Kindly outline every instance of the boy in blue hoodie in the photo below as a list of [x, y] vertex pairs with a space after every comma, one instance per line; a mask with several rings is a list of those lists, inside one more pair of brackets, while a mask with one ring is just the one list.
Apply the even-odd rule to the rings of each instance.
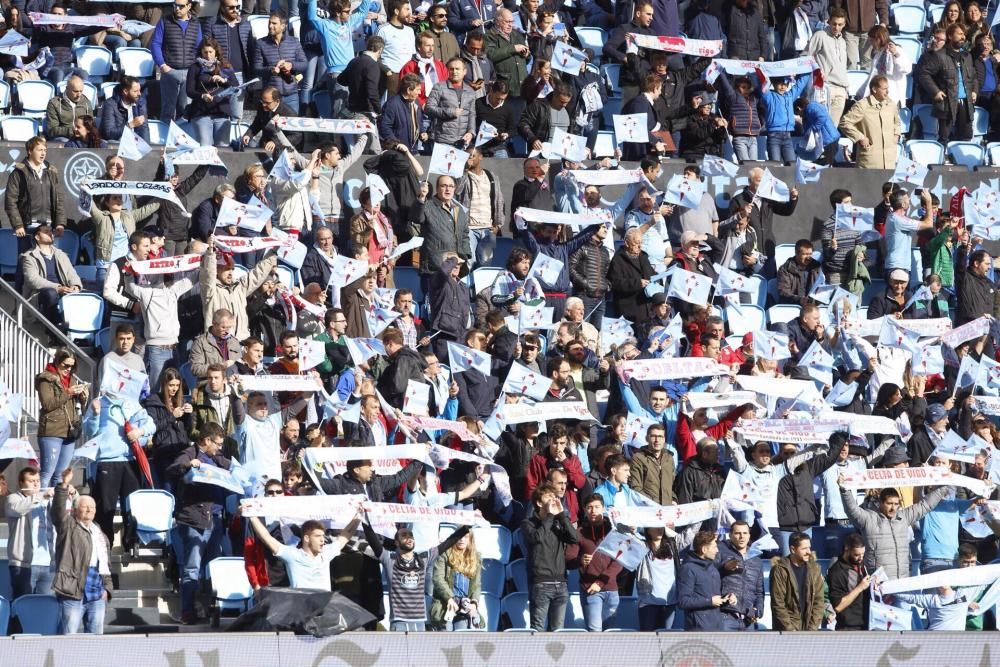
[[793, 107], [796, 115], [800, 117], [802, 122], [803, 135], [807, 137], [814, 131], [818, 133], [820, 142], [823, 147], [823, 152], [820, 158], [816, 160], [817, 164], [827, 165], [832, 164], [838, 149], [841, 135], [832, 119], [826, 106], [800, 97], [795, 100]]
[[811, 80], [811, 74], [807, 73], [798, 76], [792, 84], [787, 77], [776, 77], [771, 80], [773, 88], [760, 94], [765, 108], [764, 124], [768, 134], [767, 143], [768, 158], [773, 161], [789, 163], [794, 162], [796, 158], [791, 134], [795, 126], [793, 103], [804, 91]]

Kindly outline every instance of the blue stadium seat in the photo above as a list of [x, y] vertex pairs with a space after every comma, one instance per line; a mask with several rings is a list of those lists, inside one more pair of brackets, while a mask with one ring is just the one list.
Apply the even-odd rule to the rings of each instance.
[[973, 138], [980, 138], [986, 135], [989, 129], [989, 112], [985, 109], [976, 105], [974, 108]]
[[78, 67], [87, 73], [89, 82], [100, 83], [112, 73], [113, 57], [110, 50], [102, 46], [85, 45], [73, 49]]
[[527, 592], [516, 592], [504, 596], [501, 601], [501, 613], [507, 616], [511, 625], [512, 629], [531, 629], [529, 597]]
[[38, 119], [25, 116], [8, 116], [0, 119], [0, 131], [5, 141], [21, 143], [41, 134], [41, 123]]
[[800, 312], [800, 306], [792, 304], [779, 304], [768, 308], [768, 320], [771, 326], [780, 323], [787, 323], [797, 318]]
[[96, 293], [78, 292], [63, 295], [61, 299], [63, 314], [67, 335], [74, 340], [84, 340], [92, 344], [97, 333], [101, 329], [105, 307], [104, 299]]
[[0, 636], [6, 635], [7, 633], [11, 611], [11, 606], [9, 601], [0, 595]]
[[991, 142], [986, 144], [985, 149], [989, 165], [994, 166], [1000, 166], [1000, 142]]
[[759, 331], [766, 328], [767, 317], [763, 308], [759, 306], [748, 304], [741, 304], [737, 306], [727, 305], [725, 309], [726, 317], [731, 335], [737, 336], [741, 336], [749, 332]]
[[211, 619], [213, 627], [218, 627], [220, 618], [223, 612], [234, 611], [241, 613], [253, 605], [253, 589], [248, 579], [242, 557], [219, 557], [210, 561], [207, 565], [207, 576], [211, 583], [213, 598], [211, 613]]
[[[566, 606], [566, 611], [564, 629], [571, 630], [586, 630], [586, 625], [583, 610], [581, 597], [579, 593], [570, 592], [568, 604]], [[571, 591], [576, 589], [570, 588]]]
[[169, 130], [169, 124], [163, 121], [157, 120], [147, 120], [147, 124], [149, 131], [149, 144], [158, 146], [166, 144], [167, 137]]
[[602, 51], [604, 45], [607, 39], [607, 33], [602, 28], [596, 27], [576, 27], [575, 31], [582, 48], [589, 48], [593, 50], [595, 56], [594, 61], [600, 63]]
[[56, 95], [55, 87], [47, 81], [41, 80], [24, 80], [16, 85], [15, 89], [19, 102], [22, 115], [34, 118], [44, 118], [49, 101]]
[[482, 563], [481, 582], [481, 590], [486, 593], [492, 594], [499, 599], [503, 594], [506, 578], [506, 567], [500, 561], [493, 559], [483, 559]]
[[901, 34], [907, 34], [919, 36], [923, 33], [927, 20], [926, 10], [921, 7], [915, 5], [901, 4], [896, 4], [891, 7], [891, 16], [893, 21]]
[[967, 166], [970, 170], [986, 163], [986, 155], [984, 147], [978, 143], [970, 141], [953, 141], [948, 143], [946, 150], [948, 156], [955, 165]]
[[23, 633], [50, 636], [59, 634], [60, 612], [59, 603], [54, 596], [29, 594], [20, 597], [13, 601], [11, 608], [11, 616], [17, 617]]
[[16, 237], [13, 230], [8, 228], [4, 228], [0, 230], [0, 275], [8, 276], [14, 274], [17, 268], [18, 258]]
[[870, 71], [860, 70], [850, 70], [847, 72], [848, 78], [848, 94], [859, 99], [863, 98], [867, 93], [867, 85], [870, 75]]
[[899, 111], [899, 115], [902, 134], [909, 137], [912, 113], [912, 110], [908, 108], [901, 108]]
[[79, 252], [80, 242], [79, 235], [74, 231], [69, 229], [65, 229], [62, 235], [55, 239], [55, 246], [66, 253], [72, 263], [76, 263]]
[[530, 592], [530, 579], [529, 577], [526, 558], [519, 558], [510, 562], [507, 567], [507, 577], [512, 582], [515, 591], [526, 593]]
[[483, 592], [480, 596], [479, 612], [484, 630], [490, 632], [498, 632], [502, 613], [501, 604], [501, 596], [488, 592]]
[[913, 36], [903, 35], [894, 36], [893, 40], [906, 54], [912, 63], [916, 64], [920, 57], [923, 51], [923, 42], [918, 38]]
[[138, 47], [124, 47], [116, 50], [115, 54], [117, 58], [119, 66], [119, 70], [122, 75], [130, 76], [142, 79], [148, 79], [154, 77], [155, 73], [155, 62], [152, 54], [149, 49]]
[[640, 626], [639, 621], [638, 602], [638, 598], [631, 596], [621, 596], [619, 599], [619, 605], [615, 615], [610, 621], [611, 629], [638, 631]]
[[909, 140], [905, 145], [908, 156], [915, 161], [925, 165], [939, 165], [944, 164], [945, 158], [945, 149], [941, 144], [936, 141], [926, 140]]

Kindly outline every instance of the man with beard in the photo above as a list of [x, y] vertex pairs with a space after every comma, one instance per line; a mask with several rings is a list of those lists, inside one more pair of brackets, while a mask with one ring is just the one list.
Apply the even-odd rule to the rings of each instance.
[[830, 566], [826, 577], [829, 590], [829, 598], [836, 614], [836, 630], [866, 630], [868, 623], [870, 596], [869, 585], [871, 576], [863, 566], [865, 551], [864, 541], [858, 533], [852, 533], [845, 538], [842, 554]]

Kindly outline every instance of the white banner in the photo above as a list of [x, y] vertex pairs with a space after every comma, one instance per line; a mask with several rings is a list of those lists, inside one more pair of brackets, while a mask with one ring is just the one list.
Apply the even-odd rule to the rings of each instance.
[[536, 422], [552, 420], [568, 420], [597, 421], [589, 411], [586, 402], [580, 401], [570, 401], [566, 402], [555, 401], [533, 404], [519, 403], [507, 404], [503, 406], [503, 415], [508, 425], [530, 422]]
[[185, 477], [185, 482], [193, 484], [207, 484], [219, 487], [234, 493], [240, 494], [244, 493], [244, 486], [234, 474], [231, 470], [226, 470], [216, 466], [202, 463], [197, 467], [192, 467]]
[[490, 475], [495, 489], [502, 504], [506, 507], [512, 500], [512, 496], [508, 473], [503, 467], [495, 463], [491, 459], [468, 452], [454, 449], [440, 445], [434, 445], [431, 450], [431, 461], [438, 468], [443, 469], [449, 467], [452, 460], [459, 460], [478, 464], [483, 466]]
[[799, 380], [761, 376], [754, 376], [738, 375], [735, 380], [742, 388], [762, 395], [793, 399], [811, 391], [815, 391], [815, 383], [808, 380]]
[[[176, 165], [206, 165], [226, 167], [219, 155], [217, 147], [200, 147], [176, 152], [166, 156], [165, 160], [171, 164]], [[226, 197], [226, 201], [231, 200]]]
[[890, 488], [900, 486], [941, 486], [946, 485], [963, 487], [982, 497], [989, 497], [994, 485], [990, 482], [952, 473], [944, 468], [934, 467], [920, 467], [918, 468], [882, 468], [851, 472], [844, 474], [844, 487], [851, 489]]
[[242, 517], [265, 517], [269, 519], [283, 519], [295, 522], [341, 518], [345, 526], [366, 500], [365, 495], [349, 495], [286, 496], [245, 498], [241, 500]]
[[417, 415], [404, 415], [400, 421], [406, 426], [414, 430], [438, 430], [449, 431], [456, 434], [460, 439], [466, 442], [477, 442], [480, 438], [469, 430], [462, 422]]
[[221, 246], [227, 251], [233, 253], [244, 253], [257, 251], [280, 247], [286, 245], [286, 240], [274, 236], [262, 237], [242, 237], [214, 236], [216, 245]]
[[639, 182], [642, 179], [643, 175], [640, 169], [627, 170], [617, 169], [600, 170], [569, 170], [567, 173], [578, 183], [584, 185], [595, 185], [599, 186], [610, 185], [626, 185]]
[[364, 509], [373, 524], [378, 522], [399, 523], [413, 523], [417, 522], [446, 523], [458, 525], [490, 525], [484, 520], [471, 510], [462, 510], [439, 507], [417, 506], [407, 504], [376, 502], [364, 502]]
[[681, 37], [644, 35], [632, 33], [626, 33], [626, 39], [640, 48], [701, 57], [712, 57], [717, 55], [721, 52], [723, 45], [723, 40], [704, 40]]
[[986, 335], [989, 331], [992, 323], [992, 317], [988, 315], [983, 315], [982, 317], [967, 323], [946, 333], [941, 336], [941, 342], [955, 349], [964, 342], [968, 340]]
[[779, 77], [788, 77], [811, 72], [819, 67], [813, 57], [807, 56], [791, 59], [771, 62], [751, 61], [744, 61], [728, 59], [715, 59], [714, 64], [724, 69], [728, 75], [753, 75], [759, 68], [768, 78]]
[[248, 375], [236, 375], [237, 381], [241, 388], [243, 393], [256, 391], [265, 392], [279, 391], [290, 392], [311, 392], [320, 390], [322, 385], [319, 379], [311, 375], [264, 375], [260, 376]]
[[751, 391], [731, 391], [726, 393], [690, 392], [686, 395], [686, 400], [688, 408], [687, 412], [692, 413], [698, 409], [723, 407], [740, 405], [756, 402], [756, 394]]
[[953, 330], [953, 321], [949, 318], [946, 317], [942, 318], [920, 319], [910, 319], [894, 320], [899, 327], [918, 333], [922, 337], [936, 337], [943, 336]]
[[679, 527], [701, 522], [714, 518], [718, 512], [720, 504], [719, 500], [706, 500], [686, 504], [654, 507], [632, 507], [628, 506], [608, 508], [607, 513], [612, 522], [635, 528], [658, 527]]
[[1000, 564], [988, 564], [970, 567], [942, 570], [927, 574], [886, 581], [880, 585], [879, 590], [884, 595], [902, 592], [936, 588], [942, 586], [949, 586], [953, 588], [988, 585], [1000, 578]]
[[519, 207], [514, 214], [516, 220], [520, 220], [524, 222], [567, 225], [586, 225], [603, 224], [604, 220], [589, 213], [583, 214], [578, 214], [564, 213], [544, 210]]
[[144, 182], [130, 181], [99, 180], [95, 181], [79, 183], [81, 189], [91, 196], [96, 196], [112, 194], [121, 195], [131, 194], [137, 197], [152, 197], [172, 202], [188, 215], [183, 204], [177, 196], [169, 182]]
[[125, 268], [137, 275], [163, 275], [181, 273], [199, 269], [203, 255], [193, 254], [188, 254], [141, 261], [129, 261]]
[[278, 116], [273, 119], [274, 126], [282, 131], [299, 132], [310, 132], [340, 134], [364, 134], [375, 131], [373, 124], [368, 119], [340, 119], [293, 117], [284, 117]]
[[646, 359], [618, 362], [617, 369], [626, 383], [634, 378], [641, 381], [652, 380], [691, 378], [728, 374], [729, 369], [713, 360], [705, 357], [680, 357], [660, 359]]

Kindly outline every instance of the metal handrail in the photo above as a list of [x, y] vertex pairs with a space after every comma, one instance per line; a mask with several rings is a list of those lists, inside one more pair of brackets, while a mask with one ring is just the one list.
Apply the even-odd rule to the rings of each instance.
[[[94, 360], [16, 291], [9, 283], [0, 277], [0, 293], [12, 299], [14, 303], [13, 312], [0, 311], [0, 378], [10, 391], [23, 397], [22, 416], [37, 422], [40, 410], [40, 404], [34, 385], [34, 377], [44, 370], [50, 359], [49, 348], [32, 335], [24, 325], [26, 318], [31, 317], [44, 327], [48, 334], [74, 353], [77, 363], [76, 376], [89, 379], [94, 376], [95, 364]], [[23, 418], [18, 424], [18, 433], [23, 434], [25, 425]]]

